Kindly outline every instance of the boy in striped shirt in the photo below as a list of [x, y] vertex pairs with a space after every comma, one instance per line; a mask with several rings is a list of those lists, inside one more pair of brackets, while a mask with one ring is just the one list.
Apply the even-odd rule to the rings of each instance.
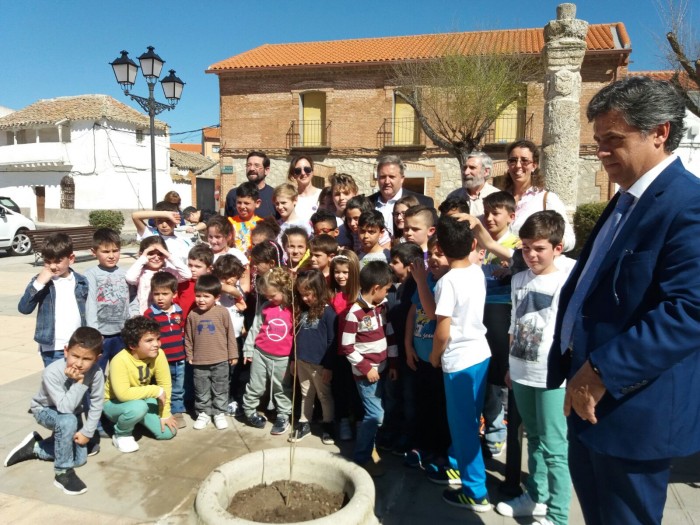
[[171, 406], [171, 411], [176, 421], [178, 429], [186, 427], [184, 397], [185, 362], [184, 335], [184, 316], [181, 307], [173, 302], [177, 294], [178, 282], [175, 276], [167, 272], [158, 272], [153, 275], [151, 282], [151, 306], [144, 312], [144, 316], [157, 322], [160, 330], [160, 343], [169, 365], [172, 383]]
[[365, 468], [374, 478], [383, 474], [383, 470], [372, 458], [376, 434], [383, 421], [384, 411], [382, 404], [383, 383], [385, 379], [384, 371], [389, 360], [389, 378], [395, 381], [397, 377], [396, 364], [398, 353], [391, 325], [386, 322], [385, 306], [387, 293], [393, 281], [393, 274], [388, 264], [380, 261], [371, 261], [360, 271], [360, 294], [346, 316], [346, 323], [342, 333], [341, 350], [350, 362], [364, 410], [365, 414], [357, 435], [353, 460]]

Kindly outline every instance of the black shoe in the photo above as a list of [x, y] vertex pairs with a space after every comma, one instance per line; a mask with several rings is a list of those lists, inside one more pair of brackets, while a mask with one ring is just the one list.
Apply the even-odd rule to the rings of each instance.
[[62, 489], [65, 494], [72, 495], [79, 495], [84, 493], [88, 490], [86, 486], [75, 473], [74, 469], [69, 469], [65, 472], [60, 474], [56, 474], [54, 484], [57, 487]]
[[300, 441], [305, 437], [311, 433], [310, 423], [306, 422], [299, 422], [293, 433], [290, 435], [289, 440], [291, 442], [296, 442]]
[[100, 443], [98, 442], [89, 442], [87, 446], [88, 452], [87, 456], [92, 457], [96, 455], [100, 452]]
[[4, 466], [7, 467], [11, 466], [20, 462], [37, 458], [37, 454], [34, 451], [35, 444], [42, 440], [41, 436], [36, 432], [32, 432], [25, 437], [15, 448], [10, 451], [4, 462]]
[[330, 423], [322, 423], [322, 436], [321, 440], [324, 445], [331, 445], [335, 444], [334, 425], [331, 421]]
[[285, 433], [288, 429], [290, 424], [289, 419], [285, 416], [278, 416], [276, 419], [274, 424], [270, 432], [271, 435], [279, 435]]
[[264, 428], [267, 421], [264, 417], [256, 413], [251, 416], [246, 418], [246, 424], [252, 427], [257, 428]]

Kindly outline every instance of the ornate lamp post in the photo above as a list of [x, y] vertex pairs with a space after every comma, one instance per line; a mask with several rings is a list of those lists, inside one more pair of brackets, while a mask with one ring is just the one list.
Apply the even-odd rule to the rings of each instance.
[[156, 178], [155, 143], [154, 123], [156, 115], [166, 110], [173, 110], [181, 98], [184, 83], [175, 74], [175, 70], [169, 70], [169, 74], [161, 82], [164, 94], [169, 104], [160, 103], [154, 99], [154, 87], [160, 76], [164, 62], [154, 51], [154, 47], [148, 46], [147, 51], [139, 57], [140, 67], [148, 85], [149, 93], [148, 99], [129, 93], [135, 82], [139, 66], [128, 57], [128, 52], [123, 50], [120, 57], [110, 63], [114, 71], [115, 76], [125, 95], [136, 101], [149, 116], [150, 120], [151, 168], [152, 203], [154, 208], [157, 201]]

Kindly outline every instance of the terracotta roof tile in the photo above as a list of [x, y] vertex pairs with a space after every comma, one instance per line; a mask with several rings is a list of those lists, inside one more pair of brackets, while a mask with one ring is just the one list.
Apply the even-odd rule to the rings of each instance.
[[[148, 130], [149, 124], [149, 117], [107, 95], [94, 94], [90, 95], [69, 96], [40, 100], [8, 115], [0, 119], [0, 129], [9, 129], [27, 126], [52, 125], [64, 119], [73, 120], [99, 120], [104, 119], [112, 121], [136, 125]], [[166, 130], [169, 125], [156, 119], [155, 125], [158, 130]]]
[[[514, 52], [530, 54], [539, 54], [544, 45], [543, 28], [523, 29], [402, 36], [330, 41], [277, 44], [266, 44], [211, 65], [206, 72], [215, 73], [220, 71], [332, 65], [376, 63], [437, 58], [452, 50], [464, 53], [489, 52]], [[589, 25], [587, 45], [589, 51], [630, 50], [630, 42], [623, 23]]]
[[220, 139], [220, 127], [209, 127], [207, 128], [203, 128], [203, 134], [205, 139]]
[[202, 150], [201, 144], [183, 143], [171, 143], [171, 149], [183, 152], [197, 153], [201, 154]]
[[175, 166], [179, 169], [187, 169], [196, 173], [205, 171], [213, 166], [218, 164], [218, 161], [214, 161], [204, 156], [199, 153], [195, 153], [180, 151], [171, 147], [170, 156], [171, 166]]
[[[657, 80], [663, 80], [670, 81], [676, 72], [672, 70], [658, 70], [656, 71], [629, 71], [627, 76], [645, 76]], [[681, 71], [679, 74], [679, 80], [682, 87], [691, 91], [698, 91], [699, 89], [698, 85], [693, 82], [685, 71]]]

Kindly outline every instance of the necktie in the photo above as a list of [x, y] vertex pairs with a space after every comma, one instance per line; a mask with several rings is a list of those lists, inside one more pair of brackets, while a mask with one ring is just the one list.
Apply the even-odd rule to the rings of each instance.
[[587, 265], [584, 269], [570, 300], [562, 321], [561, 338], [561, 352], [564, 353], [570, 345], [577, 316], [579, 315], [583, 302], [596, 275], [616, 235], [620, 221], [625, 215], [634, 201], [635, 197], [629, 193], [621, 191], [614, 210], [608, 220], [599, 233], [598, 238], [592, 249]]

